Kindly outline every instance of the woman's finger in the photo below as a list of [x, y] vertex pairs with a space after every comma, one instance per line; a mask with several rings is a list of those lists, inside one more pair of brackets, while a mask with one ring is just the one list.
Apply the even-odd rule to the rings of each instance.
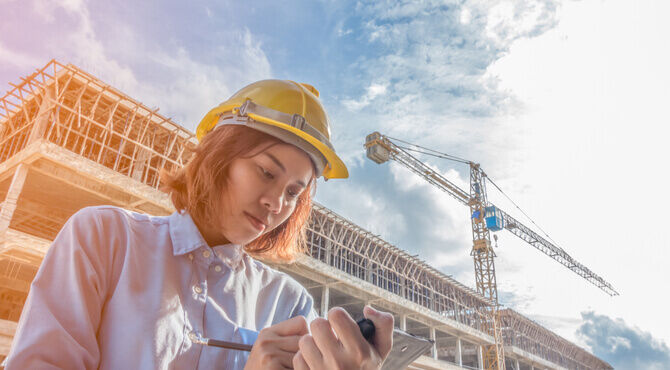
[[299, 347], [299, 343], [300, 339], [303, 335], [293, 335], [291, 336], [287, 336], [279, 337], [278, 348], [283, 351], [294, 353], [298, 351]]
[[339, 340], [346, 349], [351, 351], [352, 350], [361, 352], [365, 351], [364, 347], [369, 345], [361, 333], [358, 325], [345, 310], [339, 307], [335, 307], [328, 312], [328, 319]]
[[310, 323], [311, 334], [317, 346], [324, 357], [333, 357], [341, 350], [341, 345], [336, 337], [328, 320], [322, 318], [318, 318], [313, 320], [311, 324]]
[[364, 309], [364, 316], [372, 321], [375, 326], [375, 334], [372, 341], [377, 351], [383, 360], [385, 359], [392, 348], [393, 344], [393, 337], [394, 319], [392, 314], [378, 311], [368, 305]]
[[274, 356], [276, 360], [282, 367], [290, 369], [294, 367], [292, 362], [295, 355], [295, 352], [288, 352], [280, 351], [274, 354], [276, 355]]
[[299, 352], [301, 353], [303, 358], [310, 368], [315, 369], [324, 369], [325, 367], [323, 356], [318, 347], [314, 339], [311, 335], [304, 335], [300, 340], [299, 344], [300, 348]]
[[293, 357], [292, 361], [292, 365], [294, 370], [309, 370], [310, 368], [307, 363], [303, 357], [301, 352], [299, 350]]
[[307, 322], [304, 316], [297, 316], [274, 325], [270, 327], [275, 334], [282, 336], [299, 335], [303, 335], [308, 333], [308, 329]]

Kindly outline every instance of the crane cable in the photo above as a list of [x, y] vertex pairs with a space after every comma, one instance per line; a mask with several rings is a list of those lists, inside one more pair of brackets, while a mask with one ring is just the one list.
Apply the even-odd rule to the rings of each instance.
[[440, 152], [418, 145], [399, 139], [387, 136], [385, 136], [389, 139], [396, 141], [418, 148], [425, 150], [426, 152], [411, 148], [398, 146], [403, 149], [429, 155], [458, 162], [468, 164], [472, 162], [455, 156]]
[[[424, 150], [420, 150], [408, 147], [398, 146], [399, 148], [440, 158], [454, 161], [467, 164], [471, 164], [472, 162], [464, 159], [415, 144], [396, 138], [385, 136], [389, 139], [403, 143]], [[564, 250], [559, 247], [557, 242], [543, 229], [526, 213], [484, 172], [482, 171], [483, 176], [499, 191], [533, 224], [550, 240], [560, 249]]]
[[483, 176], [497, 189], [529, 220], [550, 240], [560, 249], [563, 251], [563, 249], [558, 246], [558, 243], [551, 238], [546, 231], [541, 228], [531, 217], [527, 214], [508, 196], [487, 174], [482, 171]]

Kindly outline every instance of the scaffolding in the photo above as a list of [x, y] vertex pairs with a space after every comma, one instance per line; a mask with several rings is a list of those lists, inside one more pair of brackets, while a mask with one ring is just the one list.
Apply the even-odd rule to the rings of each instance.
[[76, 67], [52, 60], [44, 68], [40, 69], [17, 84], [2, 98], [0, 108], [0, 164], [23, 149], [30, 143], [42, 139], [46, 140], [101, 165], [155, 188], [159, 187], [159, 171], [164, 168], [170, 171], [181, 167], [188, 161], [197, 142], [194, 134], [158, 113], [158, 108], [151, 109]]
[[585, 350], [563, 338], [513, 310], [508, 308], [500, 311], [504, 345], [517, 348], [535, 355], [556, 364], [569, 369], [610, 369], [611, 366]]
[[311, 257], [338, 269], [356, 278], [370, 283], [402, 298], [426, 308], [442, 316], [483, 332], [490, 320], [487, 314], [488, 300], [450, 277], [436, 270], [421, 260], [390, 244], [379, 237], [363, 229], [319, 204], [314, 204], [307, 232], [309, 253]]
[[[0, 196], [4, 199], [0, 216], [0, 241], [5, 238], [0, 255], [0, 319], [16, 321], [34, 274], [48, 245], [65, 221], [76, 209], [64, 200], [49, 198], [39, 202], [18, 198], [29, 170], [34, 177], [33, 188], [24, 189], [22, 194], [35, 194], [51, 180], [66, 177], [72, 185], [100, 195], [78, 203], [112, 202], [138, 211], [156, 214], [166, 214], [172, 211], [166, 203], [141, 201], [127, 193], [132, 189], [119, 189], [120, 185], [105, 187], [112, 173], [128, 180], [129, 188], [146, 188], [158, 195], [160, 170], [176, 170], [189, 161], [197, 144], [194, 134], [150, 108], [74, 66], [52, 61], [17, 84], [0, 99]], [[309, 257], [360, 282], [359, 288], [368, 283], [395, 297], [411, 311], [413, 306], [429, 311], [445, 321], [434, 321], [429, 329], [434, 337], [436, 328], [451, 330], [459, 325], [476, 334], [471, 339], [487, 337], [492, 320], [488, 309], [490, 302], [478, 293], [409, 254], [320, 205], [314, 204], [307, 232]], [[512, 310], [503, 310], [501, 315], [505, 352], [518, 350], [538, 358], [528, 363], [547, 361], [559, 368], [582, 369], [611, 369], [609, 365], [591, 354]], [[66, 173], [65, 167], [45, 166], [40, 160], [24, 165], [19, 158], [39, 145], [55, 146], [71, 154], [59, 157], [71, 166], [104, 167], [105, 171], [98, 171], [99, 182], [80, 179], [76, 173]], [[459, 338], [457, 348], [434, 347], [432, 354], [462, 352]], [[487, 344], [486, 340], [480, 340], [480, 347]]]

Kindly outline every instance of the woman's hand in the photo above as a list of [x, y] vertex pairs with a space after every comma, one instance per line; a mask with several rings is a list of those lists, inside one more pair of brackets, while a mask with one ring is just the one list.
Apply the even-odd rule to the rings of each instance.
[[244, 370], [265, 369], [281, 369], [292, 368], [292, 359], [299, 348], [298, 342], [303, 335], [308, 334], [308, 329], [306, 319], [302, 316], [298, 316], [261, 330], [252, 348]]
[[364, 339], [357, 324], [344, 309], [337, 307], [330, 310], [328, 314], [328, 320], [322, 319], [315, 319], [310, 326], [312, 335], [304, 335], [299, 342], [299, 350], [293, 358], [293, 367], [297, 370], [314, 369], [321, 370], [364, 369], [379, 369], [392, 347], [393, 318], [391, 314], [377, 311], [367, 305], [364, 310], [364, 316], [373, 321], [375, 328], [375, 334], [371, 344]]

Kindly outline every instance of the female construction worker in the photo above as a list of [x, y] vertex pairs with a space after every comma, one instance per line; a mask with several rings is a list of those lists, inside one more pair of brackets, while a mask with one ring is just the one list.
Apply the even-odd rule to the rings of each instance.
[[[347, 170], [330, 143], [329, 122], [314, 87], [289, 81], [264, 80], [245, 87], [206, 115], [196, 130], [200, 142], [191, 161], [177, 173], [163, 174], [164, 185], [177, 211], [169, 216], [149, 216], [110, 206], [86, 207], [70, 218], [52, 244], [31, 287], [7, 362], [7, 369], [67, 368], [142, 369], [246, 368], [251, 369], [378, 369], [392, 347], [393, 316], [366, 307], [364, 313], [378, 329], [370, 343], [363, 338], [357, 325], [343, 309], [329, 310], [328, 319], [315, 318], [312, 296], [292, 278], [259, 262], [255, 257], [287, 262], [300, 254], [316, 178], [347, 178]], [[205, 346], [203, 337], [254, 345], [250, 353]]]

